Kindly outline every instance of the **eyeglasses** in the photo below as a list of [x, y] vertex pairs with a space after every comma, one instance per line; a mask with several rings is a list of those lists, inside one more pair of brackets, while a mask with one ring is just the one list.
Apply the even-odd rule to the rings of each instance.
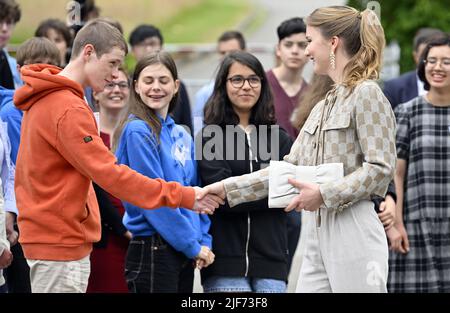
[[229, 78], [226, 80], [230, 81], [231, 85], [236, 88], [242, 88], [247, 80], [250, 86], [250, 87], [255, 88], [259, 87], [261, 84], [261, 80], [262, 80], [259, 76], [253, 75], [246, 78], [243, 77], [243, 76], [237, 75]]
[[122, 82], [114, 83], [116, 82], [112, 82], [107, 84], [106, 83], [105, 89], [111, 91], [116, 87], [114, 86], [118, 86], [120, 90], [124, 90], [129, 89], [129, 86], [127, 82]]
[[432, 57], [430, 57], [425, 60], [424, 59], [425, 64], [432, 67], [437, 66], [438, 62], [444, 68], [450, 68], [450, 58], [445, 58], [439, 59]]

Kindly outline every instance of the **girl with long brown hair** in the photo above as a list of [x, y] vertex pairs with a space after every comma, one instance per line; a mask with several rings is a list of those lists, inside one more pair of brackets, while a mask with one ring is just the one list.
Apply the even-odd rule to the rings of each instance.
[[[175, 63], [167, 52], [156, 52], [146, 56], [139, 61], [133, 74], [129, 110], [116, 131], [116, 155], [119, 163], [124, 164], [148, 177], [176, 181], [185, 186], [195, 186], [199, 184], [196, 162], [194, 156], [194, 144], [191, 136], [184, 128], [176, 124], [169, 115], [177, 102], [177, 96], [180, 84]], [[134, 293], [149, 292], [176, 292], [191, 293], [193, 289], [194, 269], [196, 264], [205, 267], [214, 261], [214, 255], [211, 251], [211, 237], [208, 233], [210, 223], [208, 215], [200, 215], [181, 207], [174, 210], [163, 207], [151, 212], [144, 210], [124, 201], [125, 209], [124, 224], [132, 234], [126, 258], [125, 275], [129, 290]]]

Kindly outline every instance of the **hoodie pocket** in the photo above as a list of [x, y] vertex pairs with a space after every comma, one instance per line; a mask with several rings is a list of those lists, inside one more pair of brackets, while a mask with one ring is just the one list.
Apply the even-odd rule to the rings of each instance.
[[101, 234], [100, 214], [99, 213], [98, 205], [96, 202], [96, 198], [92, 187], [89, 189], [87, 201], [85, 205], [85, 211], [80, 222], [85, 242], [96, 242], [100, 240]]
[[88, 222], [89, 224], [90, 212], [87, 202], [84, 209], [85, 211], [83, 215], [83, 218], [79, 221], [81, 229], [85, 243], [86, 242], [88, 241], [87, 231], [88, 233], [87, 226]]

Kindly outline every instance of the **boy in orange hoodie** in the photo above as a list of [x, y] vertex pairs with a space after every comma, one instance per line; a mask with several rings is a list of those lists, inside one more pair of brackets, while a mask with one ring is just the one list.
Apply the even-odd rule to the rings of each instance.
[[127, 52], [127, 46], [120, 32], [115, 28], [101, 21], [93, 21], [82, 28], [74, 40], [71, 60], [64, 70], [50, 65], [36, 64], [22, 67], [21, 72], [25, 85], [14, 94], [14, 104], [24, 112], [21, 134], [21, 139], [16, 166], [15, 190], [19, 214], [18, 223], [21, 230], [20, 242], [29, 265], [32, 292], [85, 292], [90, 272], [89, 256], [92, 249], [92, 243], [100, 239], [100, 222], [98, 205], [92, 185], [92, 180], [113, 195], [142, 208], [153, 209], [163, 206], [187, 208], [202, 212], [211, 213], [223, 200], [218, 196], [206, 193], [199, 187], [183, 187], [177, 183], [168, 183], [159, 179], [150, 179], [124, 166], [116, 164], [116, 159], [103, 143], [99, 135], [94, 115], [84, 99], [83, 88], [89, 86], [95, 91], [100, 91], [110, 82], [118, 76], [118, 70]]

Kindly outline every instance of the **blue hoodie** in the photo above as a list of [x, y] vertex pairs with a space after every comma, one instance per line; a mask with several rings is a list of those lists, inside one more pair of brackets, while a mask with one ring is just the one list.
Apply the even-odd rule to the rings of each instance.
[[[168, 116], [165, 121], [160, 117], [162, 126], [159, 145], [150, 127], [144, 121], [131, 116], [125, 127], [120, 138], [116, 154], [119, 164], [124, 164], [142, 174], [152, 178], [162, 178], [168, 181], [176, 181], [185, 186], [199, 186], [199, 179], [197, 173], [197, 165], [195, 158], [194, 143], [191, 136], [180, 126], [175, 124], [172, 118]], [[193, 258], [197, 256], [203, 245], [211, 248], [212, 238], [208, 233], [210, 225], [209, 217], [204, 214], [199, 214], [183, 208], [171, 209], [164, 207], [151, 211], [142, 209], [127, 202], [123, 202], [126, 210], [123, 221], [127, 229], [135, 236], [151, 236], [158, 232], [174, 249], [181, 252], [188, 258]]]
[[20, 132], [23, 115], [23, 112], [14, 106], [13, 97], [15, 91], [13, 90], [6, 89], [0, 86], [0, 116], [3, 122], [7, 123], [7, 131], [11, 146], [11, 154], [10, 152], [11, 159], [14, 164], [16, 163], [17, 155], [20, 143]]

